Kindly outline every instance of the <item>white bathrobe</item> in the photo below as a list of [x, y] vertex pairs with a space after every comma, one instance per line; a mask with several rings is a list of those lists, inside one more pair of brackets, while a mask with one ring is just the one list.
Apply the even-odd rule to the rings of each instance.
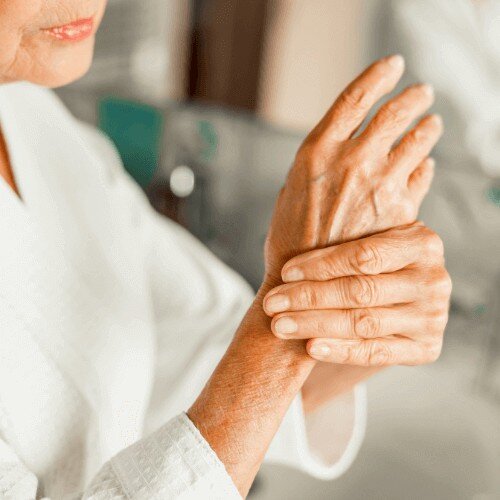
[[[141, 191], [123, 171], [117, 154], [105, 137], [74, 119], [50, 91], [25, 83], [0, 86], [0, 119], [22, 201], [0, 180], [0, 498], [18, 499], [49, 498], [86, 498], [99, 499], [240, 498], [221, 462], [184, 413], [195, 398], [222, 355], [252, 298], [249, 287], [182, 228], [154, 213]], [[350, 465], [360, 445], [364, 429], [364, 396], [361, 388], [348, 395], [325, 408], [322, 428], [304, 419], [299, 397], [294, 401], [268, 452], [267, 459], [295, 466], [324, 479], [337, 477]], [[307, 438], [309, 432], [322, 433], [322, 449], [309, 449]], [[327, 455], [335, 459], [329, 464], [318, 458]]]

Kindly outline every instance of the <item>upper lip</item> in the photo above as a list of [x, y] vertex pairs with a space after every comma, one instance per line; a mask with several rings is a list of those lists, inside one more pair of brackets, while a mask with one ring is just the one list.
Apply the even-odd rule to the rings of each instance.
[[77, 19], [68, 20], [67, 22], [61, 22], [55, 25], [52, 25], [48, 27], [42, 28], [42, 31], [49, 31], [62, 28], [79, 23], [91, 21], [93, 21], [95, 14], [94, 14], [90, 16], [82, 16]]

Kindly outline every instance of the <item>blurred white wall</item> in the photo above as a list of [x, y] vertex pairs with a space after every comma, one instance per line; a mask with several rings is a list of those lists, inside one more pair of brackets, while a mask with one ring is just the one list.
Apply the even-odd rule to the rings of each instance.
[[263, 71], [260, 92], [260, 115], [265, 119], [277, 124], [298, 129], [308, 129], [316, 123], [343, 87], [356, 73], [362, 65], [365, 40], [362, 18], [364, 1], [360, 0], [276, 0], [272, 3], [274, 11], [268, 27], [263, 60]]

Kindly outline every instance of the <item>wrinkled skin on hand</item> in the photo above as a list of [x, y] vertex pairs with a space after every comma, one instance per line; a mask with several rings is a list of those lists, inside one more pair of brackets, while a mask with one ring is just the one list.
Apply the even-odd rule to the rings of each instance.
[[420, 205], [430, 185], [433, 172], [433, 161], [428, 155], [442, 133], [441, 117], [433, 115], [424, 118], [397, 143], [401, 136], [416, 118], [427, 110], [433, 103], [433, 91], [428, 85], [416, 85], [408, 88], [381, 108], [362, 133], [355, 135], [371, 109], [382, 96], [392, 91], [403, 74], [404, 64], [401, 56], [392, 56], [376, 63], [369, 68], [344, 91], [323, 119], [307, 138], [298, 152], [293, 166], [278, 199], [266, 244], [266, 282], [276, 284], [280, 282], [281, 268], [289, 258], [312, 249], [359, 238], [397, 226], [415, 222]]
[[[356, 134], [371, 109], [381, 97], [393, 90], [403, 73], [403, 59], [397, 56], [376, 62], [350, 85], [304, 142], [278, 199], [266, 244], [266, 276], [257, 296], [242, 322], [229, 348], [202, 392], [188, 412], [189, 416], [224, 464], [241, 494], [245, 496], [261, 464], [267, 449], [293, 399], [301, 389], [306, 411], [350, 388], [359, 380], [366, 377], [370, 368], [337, 364], [318, 363], [305, 351], [305, 342], [301, 339], [283, 341], [270, 333], [270, 322], [262, 307], [262, 299], [274, 286], [282, 284], [281, 271], [284, 264], [291, 258], [310, 250], [354, 239], [415, 221], [419, 206], [429, 187], [433, 171], [433, 161], [427, 157], [443, 130], [440, 118], [433, 116], [425, 117], [396, 145], [400, 137], [418, 116], [425, 112], [433, 102], [432, 90], [426, 84], [408, 88], [381, 108], [363, 132]], [[320, 369], [312, 371], [315, 366], [327, 366], [329, 380]], [[329, 388], [327, 393], [318, 393], [317, 387]], [[332, 391], [331, 381], [336, 381], [338, 386]]]
[[311, 357], [321, 361], [371, 367], [380, 367], [392, 365], [419, 365], [435, 361], [440, 355], [448, 314], [451, 280], [444, 266], [443, 244], [438, 235], [419, 223], [397, 228], [359, 240], [307, 253], [294, 258], [285, 265], [282, 273], [285, 284], [277, 287], [266, 296], [263, 307], [272, 318], [272, 330], [277, 337], [285, 339], [308, 339], [307, 350]]

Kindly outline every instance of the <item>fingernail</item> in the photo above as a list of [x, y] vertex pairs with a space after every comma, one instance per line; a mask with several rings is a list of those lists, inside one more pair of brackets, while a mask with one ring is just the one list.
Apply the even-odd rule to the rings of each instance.
[[434, 89], [432, 85], [428, 84], [424, 84], [420, 86], [422, 90], [427, 96], [432, 97], [434, 96]]
[[435, 115], [432, 115], [432, 119], [435, 123], [437, 125], [442, 126], [443, 124], [443, 120], [441, 116], [442, 115], [437, 114], [433, 114]]
[[328, 357], [331, 353], [331, 348], [326, 344], [321, 343], [317, 343], [310, 347], [309, 352], [310, 355], [315, 358], [323, 358]]
[[275, 332], [279, 335], [286, 335], [295, 333], [298, 329], [298, 325], [292, 318], [286, 317], [282, 317], [275, 322], [274, 327]]
[[300, 281], [304, 279], [304, 275], [303, 271], [299, 268], [295, 267], [292, 267], [284, 271], [283, 276], [283, 280], [286, 281]]
[[396, 69], [401, 69], [404, 65], [404, 59], [402, 55], [400, 54], [395, 54], [397, 55], [390, 56], [387, 60], [388, 64], [392, 67]]
[[290, 306], [290, 299], [285, 295], [281, 294], [273, 295], [266, 300], [266, 310], [271, 313], [276, 313], [286, 311]]

